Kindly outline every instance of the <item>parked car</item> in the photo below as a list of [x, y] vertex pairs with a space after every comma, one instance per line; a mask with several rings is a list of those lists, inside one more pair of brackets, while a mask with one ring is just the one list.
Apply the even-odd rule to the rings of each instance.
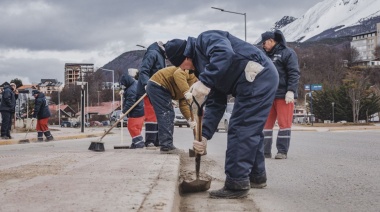
[[180, 111], [180, 109], [178, 108], [174, 108], [175, 115], [174, 122], [174, 126], [177, 126], [182, 127], [184, 125], [188, 127], [190, 127], [190, 126], [185, 118]]
[[217, 129], [217, 133], [220, 130], [225, 130], [225, 132], [228, 132], [228, 130], [230, 119], [234, 105], [234, 103], [227, 103], [227, 106], [222, 118], [219, 123]]
[[[123, 111], [119, 110], [115, 110], [112, 114], [110, 118], [110, 124], [112, 125], [118, 120], [119, 120], [121, 112]], [[128, 118], [126, 115], [123, 119], [123, 127], [127, 127], [127, 124]], [[117, 127], [121, 127], [121, 123], [119, 122], [117, 125]]]
[[72, 123], [68, 121], [65, 121], [61, 122], [61, 127], [72, 127]]

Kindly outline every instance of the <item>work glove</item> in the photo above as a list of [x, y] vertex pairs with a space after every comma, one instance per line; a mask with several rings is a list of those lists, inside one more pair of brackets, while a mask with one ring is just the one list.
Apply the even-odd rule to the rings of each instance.
[[210, 88], [209, 88], [202, 83], [201, 81], [197, 81], [197, 82], [193, 84], [190, 88], [190, 92], [198, 103], [198, 104], [202, 105], [205, 100], [206, 96], [209, 94], [210, 90]]
[[294, 103], [294, 92], [292, 91], [287, 91], [286, 95], [285, 96], [285, 100], [286, 104], [293, 103]]
[[194, 140], [193, 143], [193, 148], [195, 152], [196, 153], [202, 155], [204, 155], [206, 153], [207, 145], [207, 140], [206, 138], [202, 136], [202, 141], [200, 141]]
[[184, 95], [185, 99], [189, 101], [193, 100], [192, 99], [192, 95], [193, 96], [191, 92], [187, 91]]
[[245, 71], [246, 80], [249, 82], [253, 82], [255, 78], [264, 68], [261, 64], [251, 61], [249, 61], [246, 66], [244, 71]]
[[196, 125], [197, 126], [196, 122], [191, 120], [190, 118], [189, 120], [187, 120], [188, 123], [191, 129], [195, 129]]

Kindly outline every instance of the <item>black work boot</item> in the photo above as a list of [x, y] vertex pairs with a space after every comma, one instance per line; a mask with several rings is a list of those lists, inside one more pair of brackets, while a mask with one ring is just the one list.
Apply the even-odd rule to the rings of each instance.
[[46, 141], [50, 141], [54, 140], [54, 139], [51, 133], [49, 132], [51, 131], [46, 131], [47, 132], [44, 132], [45, 137], [46, 135]]
[[266, 174], [263, 175], [259, 177], [251, 177], [250, 180], [251, 188], [263, 188], [267, 186], [266, 182], [267, 180]]
[[218, 199], [236, 199], [243, 198], [247, 197], [249, 190], [250, 189], [238, 190], [231, 190], [227, 188], [224, 186], [222, 189], [210, 191], [209, 193], [209, 197], [211, 198]]
[[38, 142], [43, 142], [43, 132], [37, 132], [38, 134], [38, 140], [37, 138]]

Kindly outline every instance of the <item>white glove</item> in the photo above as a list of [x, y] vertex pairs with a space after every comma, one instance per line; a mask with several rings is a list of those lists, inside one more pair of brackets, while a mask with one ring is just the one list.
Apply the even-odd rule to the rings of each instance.
[[294, 103], [294, 92], [292, 91], [287, 91], [286, 95], [285, 96], [285, 100], [286, 104], [293, 103]]
[[201, 81], [197, 81], [197, 82], [193, 84], [190, 88], [190, 92], [191, 92], [197, 102], [201, 105], [205, 101], [205, 97], [209, 94], [210, 90], [210, 88], [209, 88], [202, 83]]
[[192, 93], [188, 91], [188, 92], [185, 93], [184, 96], [186, 100], [192, 100], [193, 95], [192, 94]]
[[261, 64], [251, 61], [249, 61], [246, 66], [244, 71], [245, 71], [246, 80], [249, 82], [253, 82], [255, 78], [264, 68]]
[[198, 154], [203, 155], [206, 153], [207, 145], [207, 139], [204, 137], [202, 137], [202, 141], [201, 142], [196, 140], [193, 141], [193, 147], [194, 151]]
[[195, 128], [197, 125], [195, 121], [191, 121], [191, 119], [187, 120], [187, 121], [191, 129], [195, 129]]

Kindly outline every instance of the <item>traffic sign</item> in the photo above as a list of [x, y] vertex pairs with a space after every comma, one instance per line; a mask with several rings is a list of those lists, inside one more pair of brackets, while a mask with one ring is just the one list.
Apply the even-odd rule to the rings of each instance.
[[311, 84], [311, 90], [313, 91], [317, 91], [322, 90], [322, 84]]
[[310, 90], [310, 86], [311, 85], [308, 84], [304, 85], [304, 89], [305, 91], [309, 91]]

